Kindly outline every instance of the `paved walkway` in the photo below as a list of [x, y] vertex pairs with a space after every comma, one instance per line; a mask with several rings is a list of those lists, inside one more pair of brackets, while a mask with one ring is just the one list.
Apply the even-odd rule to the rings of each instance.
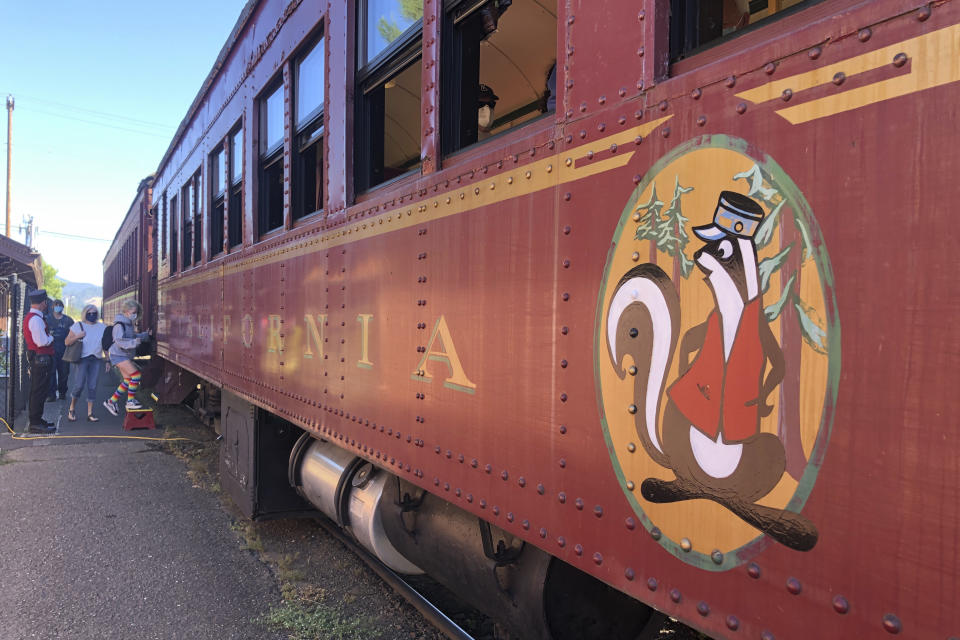
[[[163, 437], [163, 429], [123, 432], [122, 415], [113, 418], [98, 402], [100, 423], [87, 423], [85, 402], [81, 398], [79, 422], [66, 421], [66, 401], [46, 404], [44, 418], [57, 422], [57, 435], [14, 439], [3, 426], [0, 443], [0, 639], [43, 638], [95, 639], [106, 638], [141, 639], [205, 638], [253, 639], [282, 637], [261, 626], [256, 620], [281, 600], [270, 571], [244, 549], [215, 497], [193, 487], [184, 474], [183, 463], [148, 440], [70, 437], [95, 435]], [[99, 397], [109, 396], [112, 377], [105, 377]], [[18, 432], [26, 430], [23, 416], [15, 425]]]

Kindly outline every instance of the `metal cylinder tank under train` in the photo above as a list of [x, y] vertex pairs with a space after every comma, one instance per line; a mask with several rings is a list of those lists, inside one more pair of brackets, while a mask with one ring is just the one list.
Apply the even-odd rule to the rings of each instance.
[[174, 402], [199, 388], [207, 415], [220, 415], [223, 485], [251, 518], [319, 509], [397, 572], [427, 572], [501, 619], [515, 637], [640, 637], [665, 613], [716, 638], [960, 638], [960, 446], [958, 442], [960, 343], [951, 328], [960, 308], [951, 255], [956, 222], [960, 8], [956, 1], [881, 0], [569, 1], [526, 0], [250, 0], [158, 167], [149, 197], [161, 396]]

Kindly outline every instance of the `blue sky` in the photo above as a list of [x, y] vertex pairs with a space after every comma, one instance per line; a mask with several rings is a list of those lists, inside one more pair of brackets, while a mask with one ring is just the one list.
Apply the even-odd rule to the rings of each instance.
[[[14, 239], [22, 242], [21, 220], [32, 214], [37, 230], [35, 246], [65, 280], [102, 284], [102, 259], [143, 178], [153, 173], [241, 12], [247, 0], [165, 0], [159, 3], [96, 0], [89, 2], [0, 0], [0, 105], [7, 94], [14, 95], [11, 225]], [[0, 230], [5, 225], [7, 135], [5, 107], [0, 132], [2, 143], [0, 183]], [[67, 238], [64, 234], [98, 239]]]

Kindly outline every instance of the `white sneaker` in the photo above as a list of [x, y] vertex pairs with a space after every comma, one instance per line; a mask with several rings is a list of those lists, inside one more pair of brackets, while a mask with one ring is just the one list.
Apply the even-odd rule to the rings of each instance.
[[134, 399], [135, 400], [128, 400], [126, 403], [125, 408], [127, 411], [136, 410], [140, 410], [144, 408], [138, 401]]
[[108, 399], [103, 404], [106, 409], [114, 416], [118, 416], [119, 412], [118, 407], [116, 403]]

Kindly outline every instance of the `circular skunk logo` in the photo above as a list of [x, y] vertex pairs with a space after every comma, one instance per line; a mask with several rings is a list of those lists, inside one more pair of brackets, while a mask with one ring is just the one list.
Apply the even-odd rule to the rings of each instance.
[[686, 562], [712, 570], [725, 570], [741, 564], [770, 539], [797, 551], [813, 549], [819, 537], [816, 524], [801, 513], [822, 461], [831, 428], [840, 364], [840, 333], [828, 256], [811, 209], [798, 188], [772, 159], [749, 148], [745, 141], [724, 136], [705, 136], [687, 142], [659, 161], [631, 195], [617, 227], [599, 300], [595, 356], [603, 427], [615, 471], [637, 515], [659, 543]]

